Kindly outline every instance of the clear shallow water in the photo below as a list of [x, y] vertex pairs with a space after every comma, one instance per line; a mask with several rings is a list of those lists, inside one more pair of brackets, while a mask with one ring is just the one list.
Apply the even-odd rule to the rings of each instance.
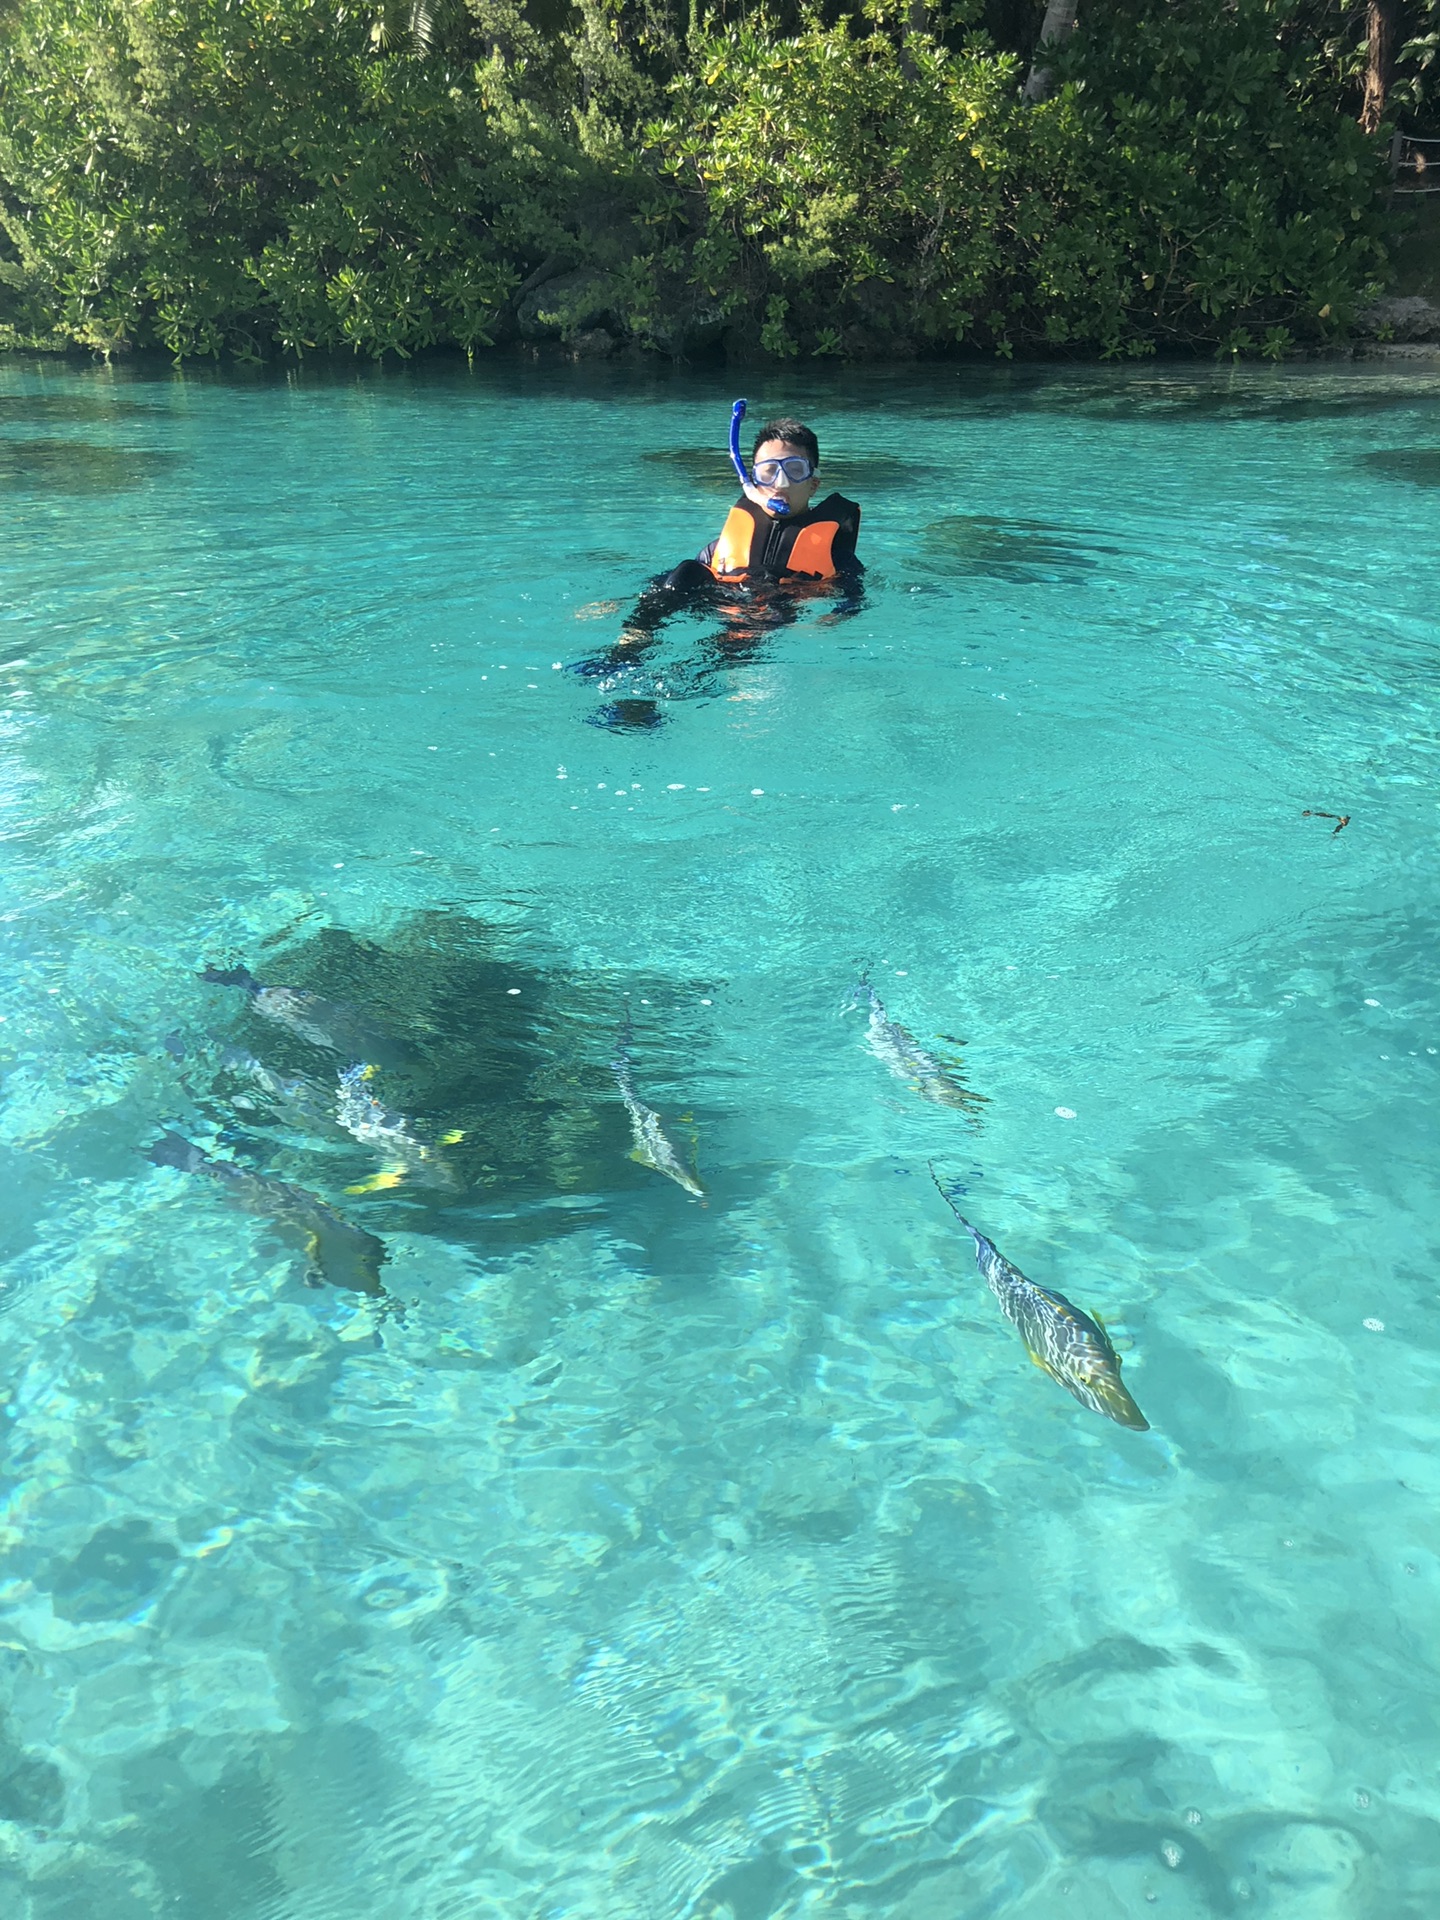
[[[715, 459], [734, 379], [484, 369], [252, 380], [0, 367], [4, 660], [3, 1533], [0, 1537], [0, 1894], [7, 1917], [424, 1920], [1207, 1915], [1420, 1920], [1440, 1906], [1437, 1150], [1435, 522], [1440, 380], [1412, 372], [921, 372], [751, 383], [751, 405], [804, 410], [865, 509], [866, 609], [828, 624], [820, 606], [740, 652], [683, 622], [620, 694], [654, 699], [658, 727], [591, 725], [616, 690], [568, 669], [613, 641], [628, 596], [716, 529]], [[227, 1048], [326, 1089], [337, 1062], [196, 974], [235, 962], [368, 1008], [418, 1050], [377, 1086], [447, 1153], [455, 1183], [346, 1194], [380, 1164], [361, 1143], [260, 1096]], [[1011, 1260], [1107, 1319], [1152, 1433], [1102, 1423], [1028, 1365], [925, 1170], [935, 1158]], [[161, 1124], [327, 1198], [386, 1242], [392, 1310], [354, 1293], [306, 1288], [300, 1254], [208, 1181], [145, 1160]], [[956, 1036], [983, 1124], [921, 1102], [868, 1053], [848, 994], [859, 962], [918, 1036]], [[707, 1207], [637, 1166], [608, 1062], [628, 989], [637, 1084], [700, 1166]]]

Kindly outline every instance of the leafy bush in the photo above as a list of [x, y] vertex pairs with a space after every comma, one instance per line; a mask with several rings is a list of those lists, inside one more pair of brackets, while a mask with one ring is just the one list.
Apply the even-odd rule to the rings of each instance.
[[13, 18], [0, 48], [0, 342], [163, 347], [179, 356], [346, 348], [377, 355], [443, 344], [471, 350], [517, 327], [683, 353], [723, 336], [732, 352], [773, 356], [898, 354], [958, 346], [1143, 353], [1162, 346], [1279, 353], [1340, 334], [1385, 267], [1384, 141], [1366, 139], [1345, 112], [1355, 68], [1317, 30], [1323, 0], [1097, 0], [1055, 67], [1056, 92], [1037, 108], [1022, 102], [1023, 53], [998, 47], [982, 22], [1010, 22], [1030, 47], [1035, 23], [1006, 0], [971, 0], [927, 16], [877, 0], [835, 19], [791, 0], [751, 8], [736, 22], [667, 0], [431, 0], [362, 14], [316, 0], [9, 0]]
[[1290, 52], [1277, 32], [1287, 10], [1269, 0], [1240, 0], [1224, 12], [1178, 0], [1163, 9], [1113, 4], [1055, 66], [1064, 84], [1034, 109], [1020, 101], [1017, 64], [972, 38], [953, 51], [937, 39], [901, 35], [882, 15], [865, 34], [817, 25], [782, 43], [744, 27], [706, 41], [676, 95], [682, 111], [651, 136], [705, 195], [708, 219], [695, 252], [696, 270], [713, 289], [730, 288], [741, 328], [771, 354], [976, 343], [1007, 353], [1017, 346], [1097, 346], [1109, 354], [1213, 343], [1272, 351], [1338, 334], [1385, 265], [1384, 154], [1323, 96], [1318, 49]]
[[306, 0], [42, 0], [25, 6], [0, 62], [0, 219], [11, 257], [2, 261], [9, 337], [71, 341], [103, 349], [156, 343], [179, 355], [338, 347], [403, 354], [434, 343], [481, 344], [520, 273], [516, 264], [545, 233], [548, 207], [574, 190], [579, 150], [553, 142], [508, 90], [496, 63], [459, 70], [415, 57], [376, 58], [368, 20]]

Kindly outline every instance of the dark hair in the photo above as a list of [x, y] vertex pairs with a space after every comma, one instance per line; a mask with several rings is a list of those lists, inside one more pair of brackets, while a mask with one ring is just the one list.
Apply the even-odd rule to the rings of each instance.
[[818, 468], [819, 460], [818, 439], [810, 428], [797, 420], [789, 418], [780, 418], [767, 424], [757, 433], [752, 451], [752, 462], [760, 446], [770, 441], [777, 441], [799, 448], [809, 459], [812, 466]]

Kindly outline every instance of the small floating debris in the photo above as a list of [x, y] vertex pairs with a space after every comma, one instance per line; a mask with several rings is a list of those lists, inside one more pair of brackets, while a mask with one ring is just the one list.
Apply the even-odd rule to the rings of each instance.
[[1331, 837], [1335, 837], [1350, 822], [1351, 816], [1347, 814], [1337, 814], [1311, 809], [1304, 809], [1301, 817], [1335, 820], [1338, 824], [1334, 828]]

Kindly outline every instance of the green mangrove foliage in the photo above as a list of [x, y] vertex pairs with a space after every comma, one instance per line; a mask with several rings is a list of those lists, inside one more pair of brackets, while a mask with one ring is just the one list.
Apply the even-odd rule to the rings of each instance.
[[[780, 0], [383, 0], [363, 8], [317, 0], [0, 0], [0, 343], [250, 357], [342, 348], [377, 356], [445, 345], [471, 350], [514, 335], [590, 351], [872, 356], [961, 348], [1145, 353], [1166, 346], [1272, 353], [1340, 336], [1386, 266], [1386, 140], [1359, 130], [1367, 43], [1336, 0], [1093, 0], [1071, 38], [1047, 52], [1048, 98], [1023, 95], [1044, 8], [1039, 0], [962, 0], [948, 7]], [[1427, 52], [1413, 39], [1412, 96]]]
[[580, 153], [510, 87], [498, 55], [455, 72], [438, 60], [377, 56], [371, 19], [299, 0], [22, 0], [0, 63], [0, 219], [5, 241], [3, 317], [13, 338], [80, 343], [103, 350], [157, 344], [179, 355], [350, 347], [379, 355], [446, 341], [467, 348], [484, 342], [516, 279], [515, 262], [546, 238], [546, 210], [575, 193]]

